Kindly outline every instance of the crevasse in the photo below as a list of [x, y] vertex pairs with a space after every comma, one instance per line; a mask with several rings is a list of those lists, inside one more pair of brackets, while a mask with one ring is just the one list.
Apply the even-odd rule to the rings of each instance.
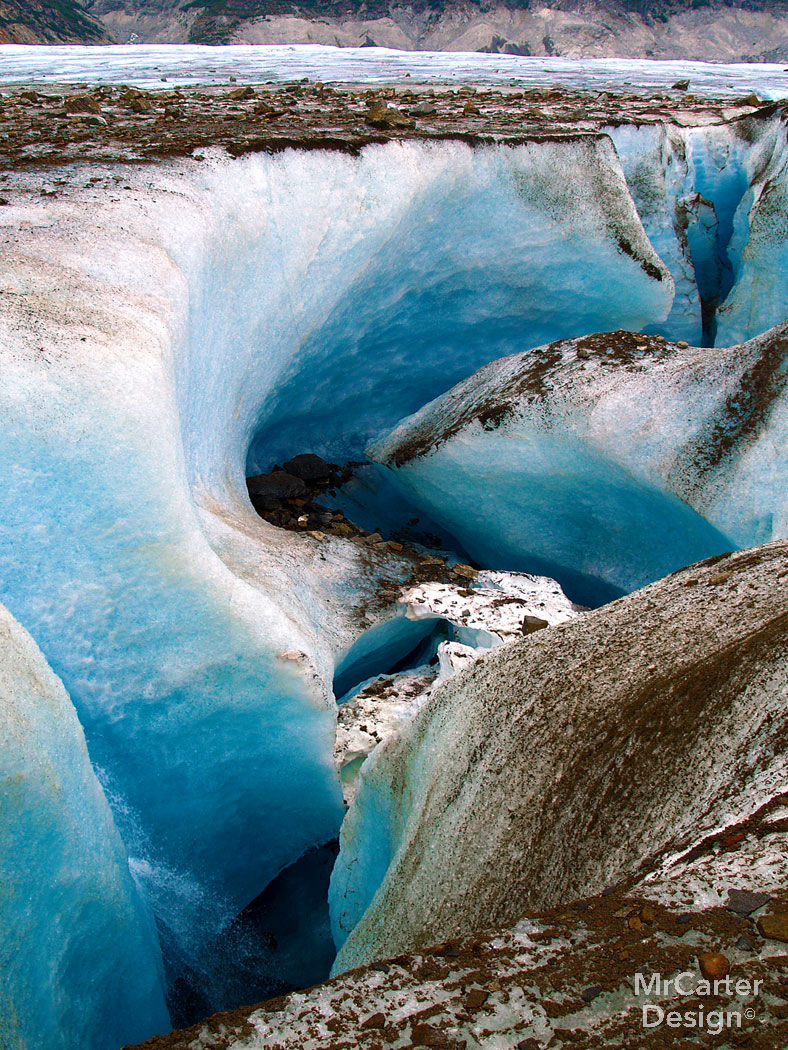
[[[283, 534], [256, 518], [246, 496], [244, 473], [308, 448], [338, 459], [357, 454], [387, 428], [483, 364], [506, 353], [594, 330], [664, 325], [674, 302], [674, 278], [644, 231], [609, 137], [580, 136], [510, 148], [414, 143], [369, 147], [356, 158], [321, 151], [171, 164], [125, 173], [129, 190], [86, 184], [111, 173], [70, 171], [57, 200], [29, 192], [0, 214], [3, 308], [0, 318], [0, 598], [31, 633], [71, 696], [136, 875], [153, 908], [171, 982], [187, 967], [193, 968], [219, 933], [287, 865], [336, 835], [343, 811], [332, 755], [334, 724], [330, 677], [361, 632], [352, 610], [374, 582], [351, 544]], [[739, 282], [768, 268], [768, 256], [744, 250]], [[775, 303], [784, 278], [771, 275]]]

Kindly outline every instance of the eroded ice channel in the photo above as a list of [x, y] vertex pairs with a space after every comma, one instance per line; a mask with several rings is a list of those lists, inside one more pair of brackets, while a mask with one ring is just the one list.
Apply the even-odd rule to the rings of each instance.
[[[56, 198], [41, 198], [41, 177], [13, 177], [1, 215], [3, 308], [0, 317], [0, 598], [35, 640], [73, 702], [136, 882], [125, 889], [154, 912], [171, 990], [182, 979], [208, 994], [212, 977], [200, 962], [236, 917], [283, 871], [336, 836], [344, 809], [334, 758], [335, 712], [330, 687], [333, 671], [363, 633], [391, 615], [371, 602], [379, 580], [403, 572], [392, 553], [370, 553], [351, 541], [286, 534], [260, 521], [249, 504], [244, 476], [308, 447], [339, 461], [355, 456], [397, 422], [491, 359], [598, 330], [650, 328], [674, 339], [739, 341], [783, 318], [788, 297], [785, 237], [785, 130], [781, 116], [731, 127], [676, 131], [653, 129], [495, 149], [413, 143], [370, 147], [355, 158], [320, 152], [186, 162], [123, 173], [125, 190], [113, 182], [114, 171], [70, 169]], [[114, 995], [112, 970], [92, 970], [91, 956], [55, 979], [43, 962], [32, 978], [52, 999], [89, 984], [96, 1011]], [[31, 856], [18, 890], [49, 870], [51, 839], [21, 811]], [[129, 1039], [161, 1027], [161, 980], [146, 1015], [126, 1015]], [[35, 1002], [20, 992], [12, 1004], [30, 1046], [35, 1046]], [[71, 901], [39, 900], [41, 925], [54, 921], [50, 908], [80, 907], [81, 886], [73, 884]], [[667, 506], [658, 489], [653, 510], [657, 533]], [[110, 1046], [100, 1034], [64, 1048]], [[111, 947], [97, 937], [93, 955]], [[701, 532], [704, 519], [686, 509]]]

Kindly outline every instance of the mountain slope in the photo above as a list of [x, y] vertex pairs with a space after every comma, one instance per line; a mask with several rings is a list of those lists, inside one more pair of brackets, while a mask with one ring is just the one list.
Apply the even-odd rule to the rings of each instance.
[[344, 46], [376, 45], [404, 49], [456, 50], [577, 57], [641, 57], [730, 61], [764, 60], [781, 61], [788, 59], [788, 22], [785, 18], [786, 0], [715, 0], [701, 5], [680, 0], [553, 0], [537, 5], [525, 0], [408, 0], [148, 0], [85, 0], [86, 8], [100, 20], [116, 41], [219, 43], [310, 43]]
[[108, 41], [108, 34], [103, 25], [86, 12], [80, 0], [0, 0], [0, 43], [95, 43]]

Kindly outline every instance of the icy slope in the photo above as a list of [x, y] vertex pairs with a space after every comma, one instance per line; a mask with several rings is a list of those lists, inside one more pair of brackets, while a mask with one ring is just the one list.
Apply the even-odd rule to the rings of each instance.
[[372, 450], [373, 457], [388, 465], [411, 501], [423, 507], [484, 565], [545, 569], [587, 601], [634, 588], [703, 556], [788, 535], [788, 493], [786, 371], [788, 340], [784, 326], [739, 346], [715, 350], [682, 348], [659, 339], [618, 332], [558, 343], [493, 363], [404, 422]]
[[609, 139], [582, 137], [506, 150], [415, 144], [370, 148], [357, 158], [322, 152], [183, 163], [136, 170], [68, 169], [56, 185], [37, 175], [15, 176], [3, 185], [11, 204], [0, 209], [0, 368], [0, 595], [35, 638], [71, 694], [133, 864], [153, 903], [171, 976], [200, 969], [206, 946], [279, 872], [311, 847], [335, 836], [342, 816], [341, 790], [333, 759], [335, 717], [329, 689], [334, 665], [376, 617], [363, 611], [381, 573], [397, 573], [396, 559], [343, 540], [295, 536], [262, 523], [248, 502], [244, 478], [249, 442], [270, 462], [324, 440], [338, 454], [346, 453], [484, 361], [521, 343], [613, 324], [639, 326], [666, 316], [673, 285], [642, 231]]
[[[600, 890], [625, 875], [635, 875], [646, 858], [664, 852], [680, 853], [746, 818], [784, 791], [788, 734], [786, 719], [786, 543], [776, 543], [691, 567], [610, 606], [489, 653], [480, 663], [437, 689], [409, 726], [370, 758], [342, 831], [340, 856], [332, 878], [332, 918], [336, 930], [352, 928], [335, 964], [336, 973], [370, 960], [511, 921], [528, 908], [557, 904]], [[371, 854], [388, 861], [383, 879], [360, 861]]]
[[65, 690], [26, 631], [0, 606], [0, 870], [0, 1045], [6, 1050], [70, 1050], [75, 1047], [116, 1050], [119, 1045], [170, 1028], [163, 993], [163, 970], [152, 919], [129, 872], [127, 856], [105, 798], [92, 770], [81, 728]]

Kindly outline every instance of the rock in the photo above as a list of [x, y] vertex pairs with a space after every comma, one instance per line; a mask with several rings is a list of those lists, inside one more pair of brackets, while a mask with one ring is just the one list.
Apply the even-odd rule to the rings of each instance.
[[329, 480], [336, 472], [333, 466], [314, 453], [302, 453], [285, 462], [283, 465], [286, 472], [307, 482], [312, 481], [322, 481]]
[[649, 904], [645, 904], [640, 911], [640, 917], [643, 922], [650, 924], [656, 920], [656, 912], [653, 906]]
[[242, 88], [237, 88], [230, 92], [227, 97], [232, 100], [240, 101], [243, 100], [248, 100], [255, 97], [255, 91], [249, 86]]
[[681, 91], [687, 91], [689, 87], [690, 83], [689, 79], [684, 79], [676, 82], [672, 85], [671, 89]]
[[754, 943], [746, 936], [743, 935], [739, 937], [735, 943], [735, 947], [741, 951], [750, 952], [754, 951]]
[[73, 114], [87, 113], [92, 114], [98, 114], [102, 111], [100, 104], [94, 96], [85, 94], [86, 95], [75, 95], [66, 97], [63, 104], [63, 107], [66, 113]]
[[701, 952], [697, 957], [700, 970], [704, 978], [711, 980], [719, 979], [725, 977], [730, 971], [730, 963], [726, 956], [717, 952]]
[[480, 115], [480, 111], [478, 107], [474, 102], [469, 101], [465, 105], [463, 109], [463, 115], [466, 116]]
[[428, 1024], [420, 1023], [412, 1025], [411, 1034], [411, 1040], [414, 1046], [419, 1046], [439, 1048], [450, 1047], [449, 1039], [446, 1033], [435, 1027]]
[[523, 619], [522, 624], [522, 632], [525, 636], [531, 634], [550, 626], [548, 621], [540, 617], [532, 615], [526, 614]]
[[680, 349], [688, 349], [690, 344], [684, 340], [678, 340], [675, 345]]
[[377, 128], [414, 128], [414, 122], [395, 107], [389, 106], [384, 103], [375, 101], [369, 108], [366, 118], [366, 123]]
[[788, 942], [788, 913], [784, 912], [765, 915], [760, 918], [757, 925], [760, 932], [765, 938], [784, 942]]
[[433, 115], [437, 112], [437, 108], [433, 103], [427, 102], [423, 102], [413, 106], [410, 110], [410, 114], [414, 116], [422, 116]]
[[756, 93], [752, 93], [739, 100], [738, 104], [757, 107], [761, 105], [762, 101]]
[[247, 478], [247, 485], [250, 495], [260, 498], [278, 500], [300, 496], [306, 493], [306, 486], [303, 480], [285, 471], [277, 471], [267, 474], [263, 474]]
[[458, 563], [451, 567], [453, 575], [458, 576], [462, 578], [471, 580], [476, 578], [478, 574], [478, 570], [467, 564], [463, 563]]
[[490, 993], [480, 988], [471, 988], [465, 998], [465, 1008], [469, 1011], [475, 1011], [485, 1004]]
[[773, 899], [769, 894], [737, 889], [731, 889], [725, 907], [730, 911], [740, 916], [745, 917], [769, 903]]
[[601, 985], [593, 985], [584, 989], [581, 994], [581, 999], [586, 1003], [590, 1003], [601, 994], [604, 990]]
[[381, 1029], [385, 1027], [386, 1021], [385, 1015], [381, 1012], [376, 1012], [368, 1017], [361, 1025], [361, 1029]]

